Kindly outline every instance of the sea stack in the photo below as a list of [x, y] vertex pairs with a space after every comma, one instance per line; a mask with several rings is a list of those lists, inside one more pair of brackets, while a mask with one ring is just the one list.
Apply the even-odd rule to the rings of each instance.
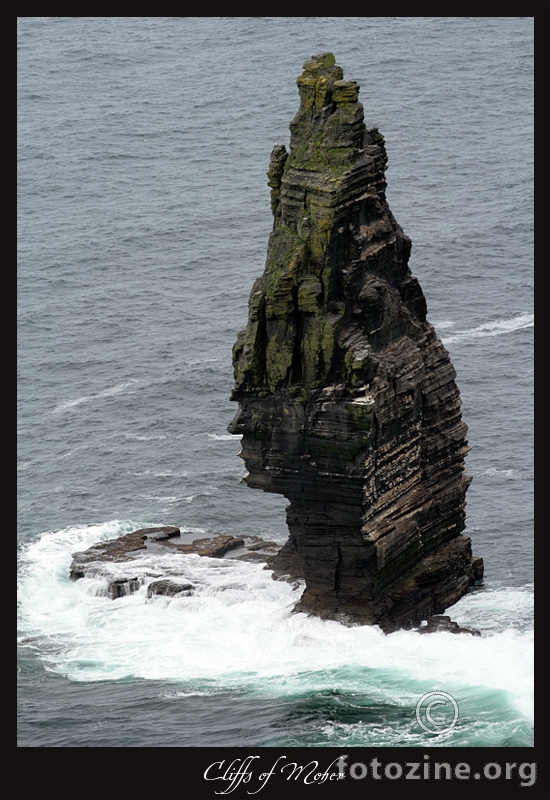
[[392, 215], [385, 196], [387, 158], [383, 136], [376, 128], [366, 129], [356, 81], [346, 80], [332, 53], [322, 53], [307, 60], [297, 81], [301, 105], [290, 125], [290, 149], [275, 144], [267, 173], [274, 221], [268, 244], [265, 271], [252, 286], [247, 327], [239, 333], [233, 352], [235, 385], [230, 398], [239, 402], [239, 410], [228, 430], [242, 436], [242, 456], [249, 474], [243, 479], [248, 486], [282, 494], [291, 502], [286, 511], [290, 537], [273, 562], [277, 571], [303, 575], [306, 587], [297, 609], [333, 619], [379, 625], [385, 632], [417, 624], [457, 602], [483, 573], [483, 560], [472, 556], [470, 537], [464, 536], [466, 493], [471, 478], [465, 474], [464, 459], [469, 450], [454, 369], [447, 352], [427, 318], [426, 300], [408, 265], [412, 244]]

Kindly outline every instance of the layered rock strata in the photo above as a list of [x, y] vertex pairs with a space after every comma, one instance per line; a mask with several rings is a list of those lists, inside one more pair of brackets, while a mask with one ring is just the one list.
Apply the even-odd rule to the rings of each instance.
[[298, 608], [324, 616], [380, 625], [385, 631], [417, 624], [456, 602], [483, 573], [482, 559], [473, 559], [470, 540], [465, 534], [465, 494], [470, 481], [464, 470], [467, 442], [455, 372], [447, 352], [426, 317], [426, 303], [420, 285], [407, 266], [412, 244], [392, 215], [385, 196], [386, 149], [379, 130], [366, 128], [356, 82], [345, 80], [331, 53], [322, 53], [305, 62], [303, 74], [297, 78], [301, 106], [290, 124], [290, 149], [275, 145], [267, 172], [274, 220], [268, 246], [265, 270], [251, 288], [248, 325], [238, 336], [233, 352], [235, 384], [231, 396], [241, 407], [228, 430], [241, 435], [247, 486], [286, 495], [289, 539], [273, 562], [278, 572], [302, 573], [307, 585]]

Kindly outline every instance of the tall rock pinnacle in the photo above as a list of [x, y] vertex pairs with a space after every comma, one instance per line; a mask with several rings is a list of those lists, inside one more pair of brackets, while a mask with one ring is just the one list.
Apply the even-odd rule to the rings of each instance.
[[297, 80], [301, 105], [290, 125], [290, 153], [282, 144], [273, 147], [268, 174], [274, 223], [268, 246], [265, 270], [251, 288], [248, 325], [239, 335], [233, 351], [235, 385], [231, 396], [241, 407], [228, 430], [241, 434], [248, 486], [286, 495], [289, 539], [276, 558], [276, 569], [300, 571], [307, 585], [298, 608], [329, 617], [378, 624], [386, 630], [414, 625], [454, 604], [483, 573], [482, 559], [472, 557], [470, 539], [463, 535], [466, 491], [471, 479], [464, 472], [464, 458], [468, 450], [454, 370], [448, 354], [426, 317], [426, 302], [420, 286], [407, 267], [412, 244], [393, 217], [385, 197], [386, 150], [378, 129], [366, 129], [356, 81], [345, 80], [331, 53], [322, 53], [307, 60]]

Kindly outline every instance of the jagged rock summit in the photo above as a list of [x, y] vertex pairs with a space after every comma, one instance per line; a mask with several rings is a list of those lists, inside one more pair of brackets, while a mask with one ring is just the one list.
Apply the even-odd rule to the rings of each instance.
[[291, 124], [290, 152], [282, 144], [273, 147], [268, 174], [274, 223], [269, 240], [265, 270], [251, 288], [248, 325], [239, 335], [233, 351], [235, 385], [231, 396], [241, 407], [228, 430], [241, 434], [247, 486], [286, 495], [289, 539], [274, 560], [277, 571], [302, 574], [307, 585], [298, 608], [327, 617], [380, 625], [385, 631], [415, 625], [455, 603], [483, 573], [483, 559], [472, 557], [471, 541], [465, 534], [465, 494], [471, 479], [465, 474], [464, 458], [468, 450], [458, 388], [449, 355], [427, 319], [424, 294], [408, 266], [412, 244], [394, 218], [385, 198], [386, 149], [378, 129], [366, 129], [356, 81], [345, 80], [331, 53], [322, 53], [305, 62], [303, 74], [297, 78], [301, 105]]

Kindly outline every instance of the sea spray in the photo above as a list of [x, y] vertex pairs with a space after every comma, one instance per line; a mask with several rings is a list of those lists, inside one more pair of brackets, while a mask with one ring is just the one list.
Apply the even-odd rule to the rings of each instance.
[[[255, 563], [226, 559], [203, 558], [196, 555], [140, 553], [131, 562], [117, 565], [140, 579], [140, 588], [132, 594], [112, 600], [106, 596], [105, 577], [84, 578], [75, 583], [68, 579], [72, 553], [136, 528], [135, 521], [113, 521], [94, 526], [74, 527], [43, 534], [21, 550], [19, 595], [21, 643], [33, 648], [48, 669], [77, 682], [142, 679], [178, 684], [174, 699], [196, 694], [242, 692], [282, 698], [312, 698], [360, 717], [381, 705], [406, 716], [424, 692], [441, 688], [459, 701], [464, 720], [454, 736], [468, 740], [486, 736], [490, 727], [496, 737], [511, 725], [528, 733], [533, 716], [531, 600], [530, 588], [476, 590], [453, 607], [453, 617], [465, 625], [479, 625], [482, 637], [441, 633], [420, 637], [416, 631], [400, 631], [386, 635], [377, 627], [347, 625], [292, 612], [303, 586], [273, 580], [270, 571]], [[389, 737], [393, 725], [384, 733], [360, 720], [349, 722], [334, 722], [323, 728], [327, 737], [364, 742]], [[147, 597], [147, 584], [171, 571], [195, 585], [193, 597]], [[419, 733], [411, 723], [407, 736], [414, 742]]]

